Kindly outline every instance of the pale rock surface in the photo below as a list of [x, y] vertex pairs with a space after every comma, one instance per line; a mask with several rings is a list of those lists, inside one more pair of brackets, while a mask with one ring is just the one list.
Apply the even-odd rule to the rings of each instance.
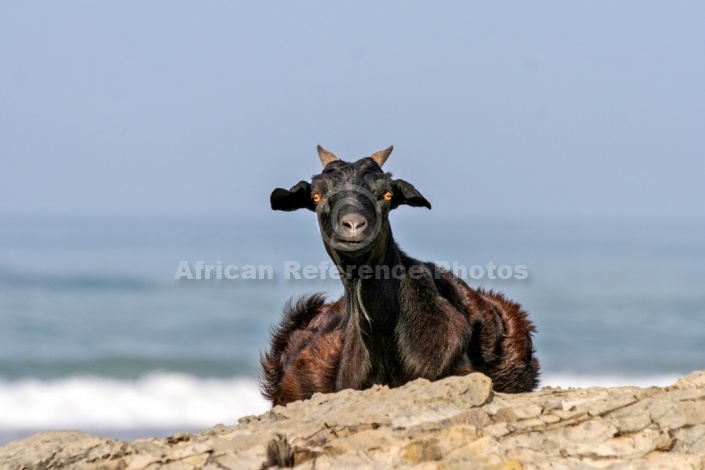
[[633, 387], [566, 389], [546, 387], [536, 392], [512, 395], [492, 392], [490, 379], [480, 374], [449, 378], [433, 383], [420, 379], [394, 390], [379, 386], [363, 391], [348, 390], [335, 394], [319, 394], [308, 400], [277, 407], [262, 415], [243, 417], [235, 427], [218, 426], [195, 434], [180, 434], [169, 438], [121, 442], [74, 431], [44, 432], [0, 447], [0, 470], [99, 469], [111, 470], [252, 469], [295, 466], [301, 469], [415, 468], [420, 469], [654, 469], [705, 470], [705, 371], [696, 372], [668, 387]]

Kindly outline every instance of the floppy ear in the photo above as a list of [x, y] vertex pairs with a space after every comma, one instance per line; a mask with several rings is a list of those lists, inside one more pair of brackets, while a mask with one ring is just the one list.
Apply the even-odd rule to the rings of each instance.
[[431, 205], [429, 201], [427, 201], [421, 193], [417, 191], [413, 185], [401, 179], [397, 179], [392, 182], [394, 191], [391, 208], [394, 209], [401, 205], [408, 205], [414, 207], [425, 207], [431, 210]]
[[315, 212], [315, 205], [311, 197], [311, 187], [309, 183], [305, 181], [301, 181], [289, 190], [281, 188], [276, 189], [271, 193], [270, 200], [272, 210], [292, 211], [305, 208]]

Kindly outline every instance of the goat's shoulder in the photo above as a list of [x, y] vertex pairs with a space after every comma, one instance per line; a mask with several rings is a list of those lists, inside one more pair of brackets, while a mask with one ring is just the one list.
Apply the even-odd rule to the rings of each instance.
[[269, 350], [261, 356], [262, 374], [262, 387], [264, 395], [274, 403], [278, 404], [308, 397], [317, 390], [327, 389], [336, 364], [341, 346], [341, 336], [338, 328], [343, 318], [343, 300], [327, 303], [323, 294], [312, 294], [289, 302], [285, 307], [281, 323], [272, 330]]
[[[418, 289], [421, 285], [431, 292], [426, 293], [428, 298], [433, 291], [433, 296], [436, 297], [436, 302], [442, 300], [444, 304], [451, 306], [457, 311], [462, 312], [466, 311], [468, 303], [480, 295], [449, 270], [432, 262], [423, 262], [403, 254], [402, 261], [408, 271], [415, 266], [417, 267], [416, 276], [411, 275], [406, 277], [405, 282], [415, 285], [413, 286]], [[417, 276], [420, 270], [424, 273], [420, 276]]]
[[277, 350], [291, 354], [305, 345], [306, 340], [311, 339], [312, 336], [325, 334], [335, 329], [340, 323], [343, 317], [343, 299], [333, 302], [326, 303], [324, 295], [319, 293], [300, 297], [295, 300], [290, 300], [284, 309], [282, 321], [272, 333], [271, 348], [272, 352]]

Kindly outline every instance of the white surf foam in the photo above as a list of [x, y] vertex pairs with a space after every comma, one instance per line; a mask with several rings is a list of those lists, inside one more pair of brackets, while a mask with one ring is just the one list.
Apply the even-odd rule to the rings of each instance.
[[218, 423], [235, 424], [240, 416], [264, 413], [270, 407], [260, 394], [257, 381], [249, 378], [215, 379], [202, 379], [183, 374], [165, 373], [153, 373], [136, 380], [123, 380], [93, 377], [73, 377], [59, 380], [43, 381], [28, 379], [10, 382], [0, 380], [0, 429], [31, 429], [84, 428], [134, 429], [143, 427], [158, 428], [201, 428], [213, 426]]

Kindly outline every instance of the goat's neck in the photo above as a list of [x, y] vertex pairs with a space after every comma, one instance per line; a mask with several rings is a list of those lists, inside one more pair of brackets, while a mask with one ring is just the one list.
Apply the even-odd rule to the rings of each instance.
[[[338, 388], [365, 388], [374, 383], [395, 384], [394, 370], [399, 369], [394, 331], [399, 318], [400, 306], [399, 294], [401, 285], [398, 274], [394, 277], [392, 269], [402, 264], [403, 255], [394, 241], [390, 231], [386, 231], [386, 244], [379, 251], [378, 255], [369, 257], [364, 264], [371, 268], [373, 274], [370, 279], [363, 279], [358, 276], [345, 277], [341, 276], [345, 289], [345, 296], [347, 324], [345, 326], [345, 342], [337, 381]], [[374, 275], [378, 267], [384, 276], [380, 278]]]
[[[362, 278], [356, 275], [342, 278], [345, 290], [345, 296], [348, 306], [349, 318], [357, 323], [362, 331], [373, 336], [389, 333], [396, 321], [399, 309], [399, 291], [400, 287], [399, 270], [396, 266], [402, 265], [402, 255], [392, 236], [391, 230], [389, 229], [385, 246], [376, 256], [372, 256], [364, 263], [370, 273], [369, 278]], [[351, 266], [339, 266], [343, 271]]]

